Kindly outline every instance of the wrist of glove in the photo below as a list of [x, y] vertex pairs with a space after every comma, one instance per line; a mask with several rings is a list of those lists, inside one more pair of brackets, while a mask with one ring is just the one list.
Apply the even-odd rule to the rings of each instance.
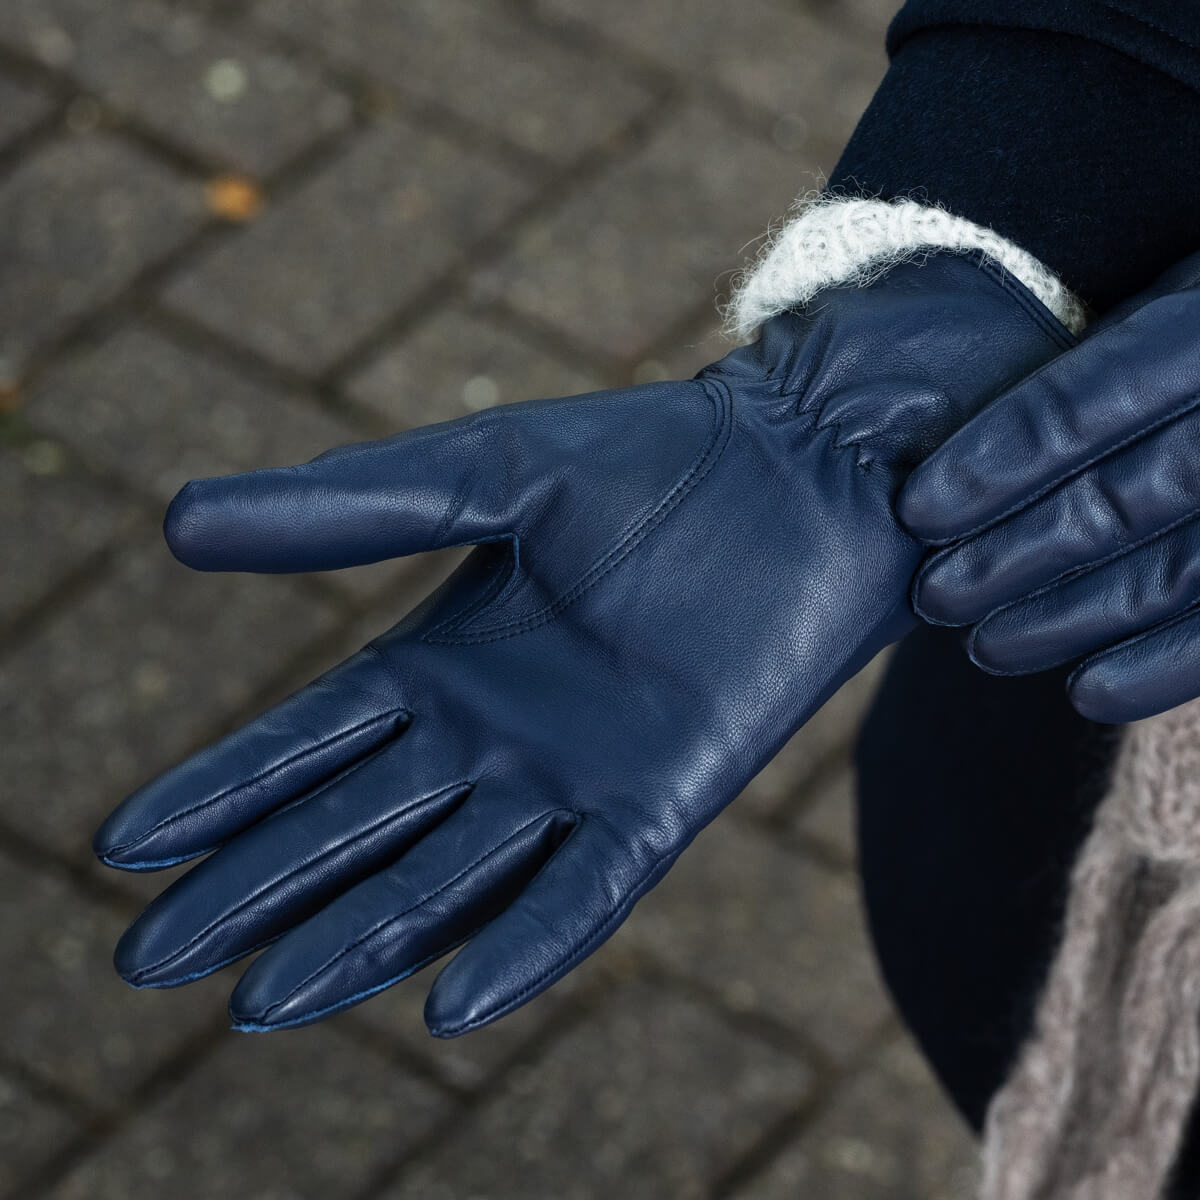
[[1200, 695], [1200, 255], [1177, 266], [1148, 291], [1095, 325], [1079, 348], [1047, 365], [1004, 395], [952, 437], [912, 475], [898, 502], [899, 515], [912, 534], [943, 547], [924, 563], [914, 584], [914, 606], [923, 617], [936, 623], [969, 627], [965, 643], [974, 662], [994, 674], [1021, 674], [1072, 664], [1067, 690], [1077, 710], [1096, 721], [1123, 722], [1153, 715]]
[[924, 548], [895, 521], [893, 500], [910, 470], [1000, 391], [1073, 343], [1073, 337], [1019, 281], [978, 250], [898, 264], [866, 286], [830, 286], [767, 321], [758, 340], [701, 372], [695, 380], [506, 406], [383, 441], [338, 449], [302, 466], [190, 483], [170, 506], [165, 531], [174, 554], [196, 569], [276, 572], [330, 569], [453, 545], [476, 545], [460, 569], [416, 610], [347, 661], [275, 708], [137, 791], [109, 818], [95, 839], [102, 860], [124, 870], [150, 870], [208, 855], [152, 902], [118, 944], [116, 967], [135, 986], [180, 985], [265, 946], [235, 988], [230, 1011], [239, 1027], [260, 1030], [303, 1024], [355, 1003], [463, 944], [432, 985], [425, 1016], [433, 1033], [449, 1037], [493, 1020], [538, 994], [599, 945], [690, 842], [846, 678], [915, 623], [907, 593]]

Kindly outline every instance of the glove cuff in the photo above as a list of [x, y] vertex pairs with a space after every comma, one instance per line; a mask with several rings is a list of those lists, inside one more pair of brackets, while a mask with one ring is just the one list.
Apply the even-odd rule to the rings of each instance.
[[914, 261], [938, 250], [961, 254], [980, 250], [1019, 280], [1074, 335], [1088, 323], [1087, 307], [1054, 273], [1031, 254], [994, 231], [938, 207], [907, 199], [890, 200], [812, 193], [796, 202], [797, 214], [770, 237], [756, 260], [736, 279], [733, 297], [723, 312], [727, 334], [740, 341], [750, 340], [765, 321], [780, 313], [805, 304], [825, 287], [851, 284], [866, 287], [899, 263]]

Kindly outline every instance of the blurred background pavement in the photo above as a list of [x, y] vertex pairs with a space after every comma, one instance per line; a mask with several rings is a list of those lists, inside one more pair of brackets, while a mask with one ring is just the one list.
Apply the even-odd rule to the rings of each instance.
[[177, 992], [132, 992], [110, 970], [112, 944], [161, 879], [117, 876], [94, 865], [87, 845], [96, 823], [130, 788], [312, 677], [391, 623], [447, 570], [446, 559], [419, 559], [320, 578], [199, 577], [173, 563], [158, 532], [164, 503], [188, 477], [297, 461], [337, 444], [511, 400], [689, 374], [723, 352], [712, 301], [752, 241], [832, 164], [881, 75], [889, 0], [4, 0], [0, 5], [0, 714], [4, 794], [0, 812], [0, 1197], [424, 1200], [735, 1197], [739, 1200], [944, 1200], [969, 1193], [972, 1145], [898, 1027], [866, 947], [854, 875], [848, 744], [877, 672], [868, 669], [817, 717], [588, 965], [517, 1016], [448, 1044], [424, 1033], [420, 976], [321, 1026], [262, 1038], [230, 1033], [224, 1007], [232, 972]]

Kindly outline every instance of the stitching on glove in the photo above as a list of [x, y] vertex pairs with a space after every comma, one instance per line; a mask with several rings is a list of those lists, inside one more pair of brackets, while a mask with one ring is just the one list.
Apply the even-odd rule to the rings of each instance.
[[269, 1032], [311, 1024], [326, 1016], [346, 1010], [408, 978], [471, 939], [487, 925], [486, 921], [462, 937], [443, 946], [418, 962], [384, 981], [301, 1016], [267, 1025], [259, 1021], [234, 1018], [236, 1030], [247, 1032]]
[[[556, 964], [547, 968], [518, 991], [499, 1004], [477, 1017], [460, 1025], [430, 1028], [435, 1037], [464, 1033], [495, 1020], [520, 1006], [526, 998], [571, 970], [608, 936], [611, 930], [622, 923], [635, 904], [673, 865], [681, 851], [666, 858], [653, 861], [647, 869], [634, 883], [632, 889], [602, 923], [594, 928], [588, 936], [578, 943]], [[593, 819], [595, 814], [587, 814], [583, 819]]]
[[450, 889], [489, 858], [516, 840], [530, 828], [558, 815], [570, 816], [577, 827], [582, 816], [573, 810], [562, 808], [544, 812], [528, 821], [502, 842], [485, 851], [451, 878], [399, 912], [391, 914], [363, 933], [352, 942], [340, 948], [323, 963], [260, 1014], [260, 1020], [264, 1020], [344, 957], [375, 936], [394, 925], [409, 914]]
[[[645, 518], [608, 551], [574, 584], [554, 601], [528, 616], [457, 636], [436, 636], [447, 628], [444, 622], [424, 636], [422, 640], [434, 644], [467, 645], [501, 640], [519, 635], [550, 621], [581, 597], [630, 554], [651, 531], [656, 528], [713, 467], [727, 446], [732, 427], [732, 397], [727, 387], [714, 378], [699, 382], [703, 392], [713, 408], [716, 422], [712, 436], [692, 465]], [[711, 394], [714, 388], [720, 396]]]
[[266, 768], [250, 779], [229, 787], [214, 796], [172, 813], [154, 825], [132, 841], [109, 848], [106, 854], [110, 855], [130, 849], [143, 843], [153, 834], [187, 816], [212, 806], [240, 791], [247, 790], [258, 786], [270, 776], [284, 770], [296, 762], [347, 739], [369, 727], [395, 717], [411, 719], [412, 713], [401, 705], [361, 722], [293, 754]]
[[1118, 453], [1144, 437], [1200, 408], [1200, 391], [1183, 401], [1175, 408], [1140, 427], [1120, 440], [1106, 447], [1079, 465], [1071, 467], [1029, 496], [1022, 498], [996, 517], [990, 518], [965, 531], [954, 535], [942, 542], [967, 540], [983, 532], [1025, 508], [1031, 507], [1051, 491], [1072, 478], [1076, 477], [1106, 458]]
[[1080, 677], [1086, 670], [1108, 658], [1113, 657], [1127, 647], [1144, 641], [1180, 624], [1185, 623], [1200, 614], [1200, 598], [1179, 612], [1145, 629], [1132, 634], [1105, 648], [1094, 652], [1083, 658], [1067, 678], [1066, 685], [1068, 691], [1075, 686]]
[[979, 632], [986, 624], [1015, 606], [1037, 598], [1044, 594], [1120, 559], [1154, 541], [1167, 536], [1176, 530], [1200, 517], [1200, 505], [1184, 515], [1137, 540], [1103, 557], [1068, 571], [1025, 595], [996, 608], [974, 625], [967, 639], [967, 651], [971, 661], [990, 674], [1001, 676], [1017, 676], [1049, 670], [1065, 665], [1077, 658], [1077, 654], [1068, 654], [1050, 663], [1017, 671], [994, 670], [976, 660], [974, 650]]
[[[288, 883], [312, 868], [359, 843], [390, 823], [456, 789], [463, 789], [464, 800], [474, 785], [471, 780], [463, 780], [425, 795], [401, 808], [380, 818], [349, 839], [325, 850], [260, 887], [195, 934], [188, 942], [171, 953], [136, 972], [130, 979], [133, 983], [150, 973], [161, 969], [185, 954], [212, 932], [232, 919], [262, 897]], [[240, 957], [248, 950], [234, 957]]]
[[979, 249], [955, 256], [976, 261], [981, 271], [992, 279], [1003, 290], [1018, 302], [1027, 315], [1063, 349], [1071, 349], [1079, 344], [1079, 338], [1065, 323], [1061, 321], [1038, 299], [1018, 276]]
[[458, 543], [457, 546], [495, 544], [502, 541], [510, 541], [510, 552], [503, 563], [493, 568], [493, 575], [482, 595], [441, 621], [430, 633], [435, 633], [442, 629], [447, 629], [466, 622], [504, 594], [508, 584], [516, 582], [519, 559], [519, 534], [509, 533], [475, 543]]

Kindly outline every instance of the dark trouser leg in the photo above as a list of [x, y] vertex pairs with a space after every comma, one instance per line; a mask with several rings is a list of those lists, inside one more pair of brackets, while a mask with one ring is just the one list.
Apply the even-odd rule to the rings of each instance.
[[1066, 702], [1061, 673], [1019, 678], [990, 678], [968, 662], [955, 631], [921, 628], [898, 647], [860, 736], [857, 749], [859, 854], [868, 919], [882, 971], [900, 1012], [956, 1104], [976, 1130], [1031, 1026], [1034, 1005], [1052, 957], [1067, 893], [1070, 868], [1104, 790], [1119, 730], [1085, 721]]

